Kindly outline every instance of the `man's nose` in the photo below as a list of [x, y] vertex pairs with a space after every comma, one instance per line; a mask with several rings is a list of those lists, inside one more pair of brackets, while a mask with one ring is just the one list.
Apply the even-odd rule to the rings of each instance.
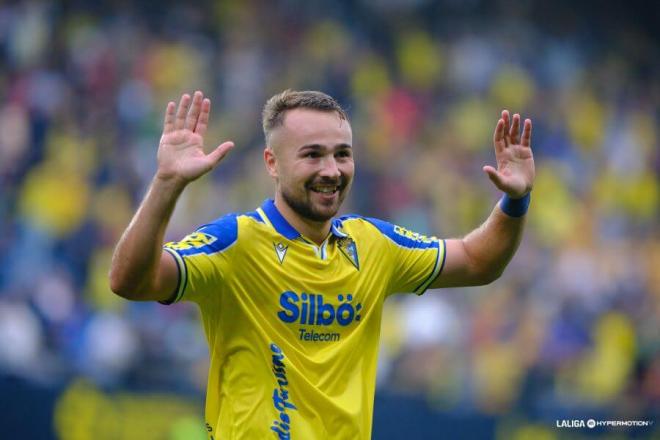
[[325, 177], [334, 178], [338, 178], [342, 175], [337, 165], [337, 162], [333, 156], [323, 158], [322, 162], [322, 166], [320, 174]]

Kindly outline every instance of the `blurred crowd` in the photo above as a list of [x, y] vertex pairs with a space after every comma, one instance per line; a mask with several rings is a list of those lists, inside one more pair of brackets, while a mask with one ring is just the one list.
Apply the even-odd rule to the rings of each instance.
[[660, 403], [660, 80], [658, 30], [642, 8], [589, 10], [596, 3], [546, 2], [393, 0], [317, 2], [217, 1], [186, 5], [170, 2], [76, 2], [9, 1], [0, 6], [0, 375], [16, 375], [49, 387], [83, 376], [105, 387], [204, 393], [208, 352], [195, 306], [131, 303], [111, 294], [107, 278], [111, 252], [152, 178], [165, 105], [185, 92], [201, 89], [213, 101], [208, 148], [230, 138], [238, 146], [216, 170], [188, 187], [178, 205], [166, 238], [174, 240], [224, 213], [251, 210], [273, 191], [263, 165], [260, 114], [265, 99], [284, 89], [319, 89], [334, 96], [348, 109], [355, 133], [356, 181], [344, 211], [383, 218], [420, 232], [443, 237], [464, 235], [486, 218], [500, 196], [480, 168], [494, 162], [491, 133], [503, 108], [531, 118], [537, 175], [524, 243], [501, 279], [487, 287], [429, 291], [421, 298], [401, 294], [387, 301], [383, 322], [377, 391], [417, 395], [442, 411], [482, 413], [504, 418], [513, 414], [531, 420], [576, 416], [580, 411], [632, 419], [657, 414]]

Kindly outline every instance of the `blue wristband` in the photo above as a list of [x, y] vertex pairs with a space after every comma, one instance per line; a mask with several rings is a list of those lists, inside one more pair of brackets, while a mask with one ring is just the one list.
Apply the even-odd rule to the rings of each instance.
[[517, 199], [512, 199], [506, 193], [500, 201], [500, 209], [506, 214], [511, 217], [521, 217], [525, 215], [528, 209], [531, 197], [529, 192], [521, 198]]

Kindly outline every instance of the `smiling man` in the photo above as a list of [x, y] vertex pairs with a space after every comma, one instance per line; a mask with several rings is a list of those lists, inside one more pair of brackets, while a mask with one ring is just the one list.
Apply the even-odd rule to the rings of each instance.
[[354, 166], [352, 150], [352, 131], [346, 113], [333, 99], [318, 92], [294, 93], [285, 92], [268, 101], [263, 113], [263, 124], [267, 147], [263, 153], [268, 171], [279, 185], [275, 195], [275, 203], [283, 214], [299, 232], [317, 242], [322, 242], [330, 231], [324, 225], [336, 215], [350, 188], [354, 173]]
[[209, 118], [210, 102], [199, 92], [168, 104], [158, 154], [158, 169], [149, 190], [114, 251], [110, 276], [111, 290], [130, 300], [157, 300], [167, 305], [184, 299], [199, 304], [211, 358], [205, 412], [209, 439], [370, 439], [378, 348], [383, 302], [390, 294], [410, 292], [420, 295], [430, 288], [487, 284], [498, 278], [515, 252], [521, 239], [534, 176], [534, 164], [530, 145], [532, 121], [526, 120], [521, 130], [520, 116], [503, 111], [492, 135], [498, 167], [484, 166], [484, 171], [504, 195], [484, 224], [462, 239], [441, 239], [425, 236], [381, 220], [354, 215], [335, 217], [350, 188], [354, 173], [351, 126], [344, 110], [329, 96], [315, 91], [285, 91], [267, 101], [263, 114], [265, 168], [275, 181], [275, 194], [253, 212], [227, 215], [204, 225], [180, 241], [163, 245], [165, 230], [177, 200], [187, 185], [217, 165], [234, 145], [225, 141], [207, 155], [202, 146]]

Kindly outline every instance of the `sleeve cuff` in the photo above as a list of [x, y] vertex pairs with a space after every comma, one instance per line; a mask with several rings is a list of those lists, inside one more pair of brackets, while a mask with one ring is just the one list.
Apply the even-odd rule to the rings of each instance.
[[423, 295], [428, 288], [438, 277], [441, 273], [445, 263], [446, 255], [446, 244], [444, 239], [438, 241], [438, 245], [436, 258], [433, 270], [426, 280], [415, 289], [414, 293], [420, 296]]
[[168, 252], [174, 259], [176, 263], [178, 271], [178, 282], [176, 287], [170, 298], [164, 301], [159, 301], [160, 304], [168, 305], [176, 303], [180, 301], [183, 296], [185, 289], [187, 285], [188, 276], [187, 267], [185, 261], [175, 250], [165, 247], [164, 246], [164, 251]]

